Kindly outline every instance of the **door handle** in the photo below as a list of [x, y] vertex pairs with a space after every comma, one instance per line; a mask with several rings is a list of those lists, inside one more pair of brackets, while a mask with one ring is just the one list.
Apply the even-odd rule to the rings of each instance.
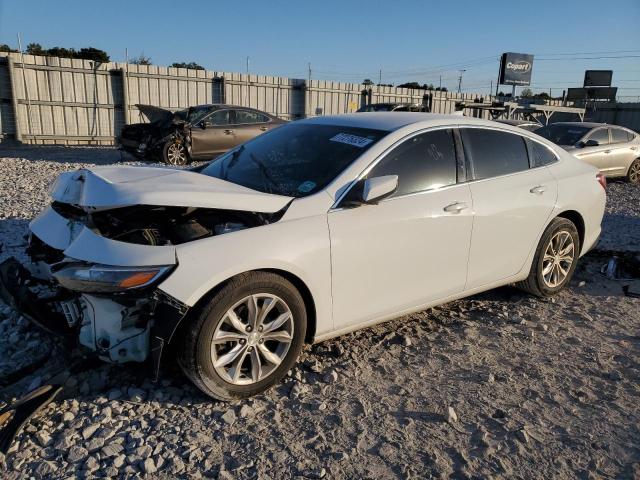
[[268, 127], [264, 126], [258, 128], [262, 131], [264, 131], [268, 130]]
[[547, 187], [542, 185], [540, 185], [530, 189], [530, 193], [538, 194], [539, 195], [543, 193], [547, 190]]
[[605, 150], [604, 153], [607, 154], [611, 153], [611, 150]]
[[468, 208], [467, 204], [463, 202], [458, 202], [451, 204], [444, 207], [443, 209], [445, 212], [454, 213], [456, 214]]
[[233, 134], [234, 131], [230, 129], [226, 129], [225, 128], [224, 133], [228, 135]]

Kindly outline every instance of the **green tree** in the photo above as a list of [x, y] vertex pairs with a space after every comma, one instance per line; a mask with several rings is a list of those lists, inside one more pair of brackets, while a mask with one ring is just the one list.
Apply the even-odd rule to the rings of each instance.
[[46, 55], [46, 50], [38, 43], [29, 43], [27, 46], [25, 53], [27, 54], [34, 55]]
[[53, 47], [46, 50], [44, 54], [48, 56], [52, 56], [64, 58], [76, 58], [76, 53], [75, 49], [70, 49], [62, 47]]
[[194, 62], [184, 63], [186, 62], [174, 62], [171, 66], [171, 67], [176, 68], [183, 68], [197, 70], [205, 70], [205, 68], [198, 64]]
[[12, 52], [17, 53], [18, 51], [14, 49], [12, 49], [9, 45], [5, 44], [0, 44], [0, 52]]
[[99, 63], [106, 63], [110, 61], [110, 57], [105, 51], [91, 47], [87, 47], [85, 48], [81, 48], [77, 53], [77, 58], [88, 60], [92, 60]]
[[521, 91], [521, 97], [525, 98], [529, 98], [533, 97], [533, 92], [530, 88], [526, 88]]
[[130, 60], [130, 63], [138, 65], [152, 65], [152, 59], [149, 57], [144, 55], [143, 51], [139, 56]]

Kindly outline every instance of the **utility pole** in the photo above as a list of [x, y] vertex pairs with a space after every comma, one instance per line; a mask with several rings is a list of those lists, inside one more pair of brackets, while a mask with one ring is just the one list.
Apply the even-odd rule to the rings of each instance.
[[459, 70], [460, 76], [459, 74], [458, 81], [459, 79], [458, 86], [458, 93], [461, 93], [462, 77], [463, 73], [466, 72], [466, 69], [462, 69], [464, 70]]
[[378, 85], [380, 86], [382, 83], [382, 69], [380, 69], [379, 72], [379, 81]]
[[491, 80], [490, 88], [489, 93], [489, 95], [490, 97], [493, 91], [493, 81]]
[[245, 106], [249, 106], [249, 78], [250, 62], [250, 58], [248, 55], [246, 58], [246, 83], [245, 102]]
[[[31, 103], [28, 85], [28, 83], [26, 79], [24, 55], [22, 45], [20, 33], [17, 33], [17, 38], [20, 56], [22, 65], [23, 77], [23, 84], [26, 97], [27, 101], [27, 121], [29, 136], [31, 136], [33, 132], [32, 133]], [[30, 140], [35, 144], [36, 142], [34, 136]], [[16, 117], [16, 123], [18, 120]], [[15, 95], [15, 92], [12, 93]]]
[[311, 83], [312, 69], [310, 61], [308, 64], [308, 78], [306, 87], [307, 89], [307, 104], [306, 113], [307, 111], [306, 117], [309, 117], [311, 113]]
[[442, 77], [440, 74], [439, 79], [439, 89], [441, 92], [442, 88]]

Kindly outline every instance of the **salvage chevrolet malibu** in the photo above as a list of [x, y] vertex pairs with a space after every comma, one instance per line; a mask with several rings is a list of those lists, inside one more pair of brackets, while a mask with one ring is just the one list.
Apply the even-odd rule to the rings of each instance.
[[106, 167], [63, 173], [51, 187], [52, 204], [30, 223], [29, 265], [10, 259], [0, 266], [0, 292], [7, 303], [44, 328], [72, 338], [107, 362], [150, 362], [156, 375], [163, 355], [171, 346], [183, 371], [204, 393], [226, 401], [253, 395], [277, 383], [293, 366], [304, 344], [317, 342], [408, 313], [507, 284], [515, 284], [537, 296], [555, 295], [569, 283], [580, 256], [593, 247], [599, 236], [605, 201], [605, 180], [595, 169], [539, 136], [511, 126], [471, 118], [414, 113], [361, 113], [297, 121], [263, 134], [207, 164], [188, 170], [145, 167]]

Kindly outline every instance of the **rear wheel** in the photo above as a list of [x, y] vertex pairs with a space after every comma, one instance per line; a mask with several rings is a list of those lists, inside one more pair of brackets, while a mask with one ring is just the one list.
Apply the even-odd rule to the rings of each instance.
[[640, 184], [640, 159], [636, 159], [630, 166], [627, 174], [627, 178], [628, 182], [635, 184]]
[[543, 234], [536, 251], [528, 278], [517, 285], [521, 288], [534, 295], [542, 297], [555, 295], [567, 285], [574, 273], [579, 255], [580, 249], [579, 235], [575, 226], [570, 220], [559, 217], [553, 220]]
[[173, 141], [168, 141], [163, 148], [162, 155], [162, 159], [166, 164], [171, 165], [180, 166], [188, 164], [190, 160], [186, 148], [184, 144]]
[[275, 385], [294, 365], [303, 345], [306, 332], [306, 311], [303, 299], [295, 287], [281, 276], [268, 272], [250, 272], [233, 278], [217, 293], [183, 334], [179, 362], [184, 372], [205, 394], [220, 400], [228, 400], [244, 398], [257, 394]]

